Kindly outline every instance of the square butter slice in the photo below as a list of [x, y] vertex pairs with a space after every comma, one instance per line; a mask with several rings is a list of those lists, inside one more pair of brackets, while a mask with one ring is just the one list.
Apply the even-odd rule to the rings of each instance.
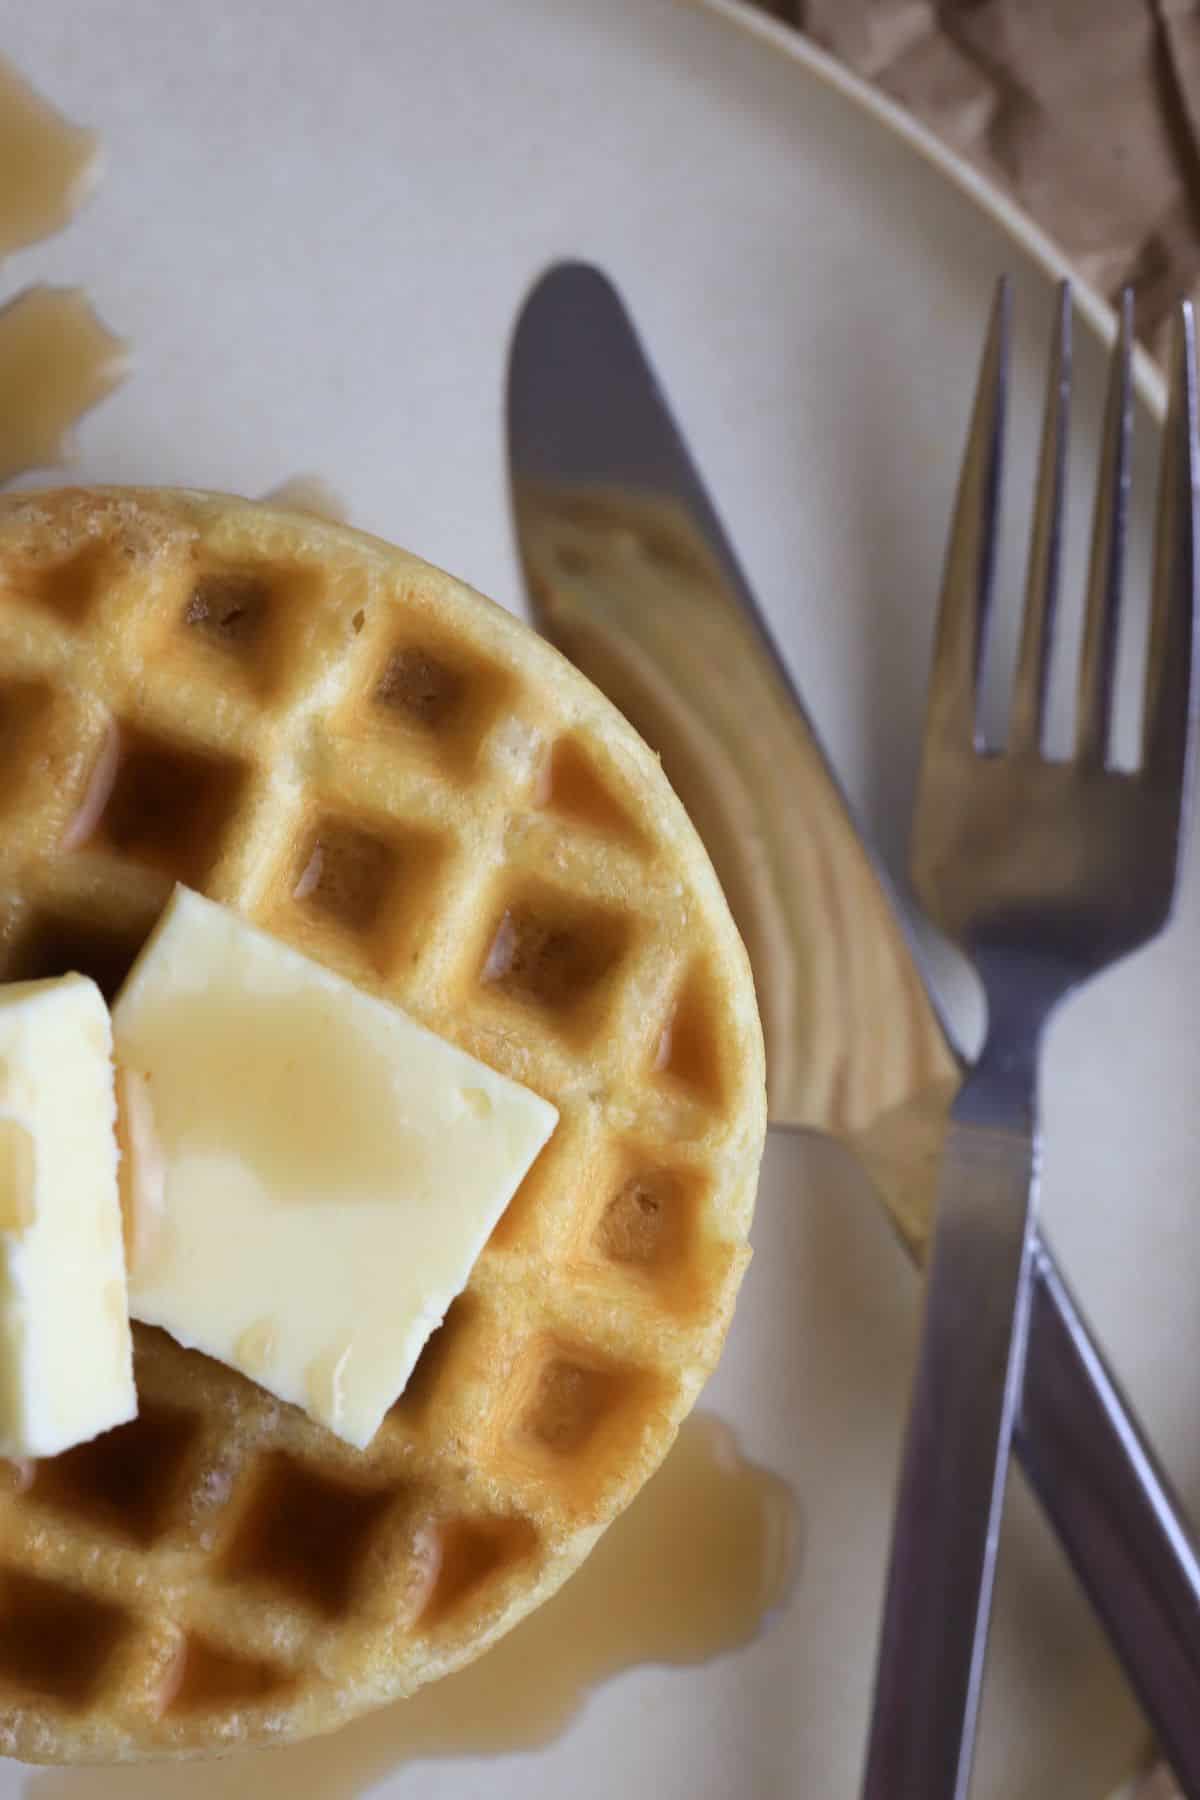
[[139, 1115], [130, 1134], [151, 1174], [133, 1184], [143, 1215], [131, 1234], [130, 1303], [133, 1316], [241, 1371], [360, 1448], [370, 1441], [525, 1174], [558, 1122], [555, 1107], [322, 966], [190, 890], [178, 887], [113, 1008], [116, 1055], [136, 1090]]
[[94, 982], [72, 974], [60, 979], [0, 986], [0, 1456], [15, 1458], [52, 1456], [136, 1415], [120, 1209], [110, 1022], [107, 1007]]

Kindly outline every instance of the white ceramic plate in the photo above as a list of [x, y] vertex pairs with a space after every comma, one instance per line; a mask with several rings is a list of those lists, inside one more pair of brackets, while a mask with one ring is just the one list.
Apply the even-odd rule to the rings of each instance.
[[[1032, 440], [1052, 287], [1046, 248], [819, 63], [710, 13], [664, 0], [449, 0], [397, 8], [386, 0], [277, 0], [168, 8], [157, 0], [39, 0], [11, 21], [4, 48], [71, 115], [101, 128], [109, 175], [86, 214], [59, 239], [16, 258], [5, 277], [87, 282], [107, 322], [133, 340], [137, 374], [83, 428], [79, 476], [262, 491], [298, 471], [317, 471], [347, 497], [354, 521], [407, 544], [516, 606], [519, 589], [505, 506], [500, 410], [506, 334], [525, 286], [546, 261], [570, 252], [599, 260], [621, 281], [744, 558], [852, 794], [893, 864], [901, 863], [938, 567], [984, 312], [996, 272], [1011, 269], [1017, 287], [1016, 428]], [[833, 1151], [785, 1139], [770, 1144], [755, 1233], [758, 1252], [709, 1403], [737, 1420], [749, 1453], [788, 1476], [800, 1498], [804, 1554], [794, 1601], [775, 1629], [745, 1652], [689, 1673], [641, 1669], [598, 1692], [566, 1737], [542, 1755], [398, 1770], [379, 1793], [514, 1796], [838, 1796], [854, 1792], [867, 1708], [891, 1491], [915, 1321], [915, 1284], [863, 1184]], [[1046, 1210], [1060, 1251], [1185, 1492], [1200, 1494], [1197, 1125], [1200, 926], [1194, 865], [1173, 933], [1078, 1002], [1055, 1031], [1047, 1088]], [[1136, 1710], [1057, 1557], [1015, 1482], [976, 1789], [982, 1800], [1091, 1800], [1126, 1774], [1144, 1741]], [[270, 1789], [261, 1761], [235, 1777], [0, 1772], [0, 1800], [143, 1800]], [[1101, 355], [1094, 325], [1080, 329], [1077, 475], [1094, 457]], [[347, 1800], [355, 1787], [322, 1755], [307, 1800]], [[1145, 550], [1147, 482], [1138, 468], [1135, 554]], [[1081, 558], [1084, 482], [1075, 482], [1072, 573]], [[1029, 509], [1013, 482], [1015, 539]]]

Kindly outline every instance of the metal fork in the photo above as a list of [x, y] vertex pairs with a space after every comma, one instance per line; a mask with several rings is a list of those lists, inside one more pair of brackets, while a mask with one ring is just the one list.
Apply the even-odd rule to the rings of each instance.
[[1070, 291], [1060, 290], [1051, 356], [1023, 621], [1007, 747], [985, 747], [979, 725], [979, 688], [997, 538], [1010, 303], [1002, 282], [993, 308], [947, 554], [911, 848], [915, 892], [929, 917], [969, 952], [985, 988], [989, 1021], [984, 1048], [955, 1103], [945, 1149], [920, 1351], [901, 1472], [863, 1793], [867, 1800], [963, 1800], [969, 1781], [1006, 1472], [1023, 1371], [1039, 1149], [1036, 1100], [1038, 1049], [1048, 1018], [1067, 992], [1155, 936], [1168, 918], [1176, 883], [1192, 741], [1196, 575], [1196, 373], [1193, 317], [1185, 306], [1177, 328], [1160, 480], [1140, 761], [1133, 772], [1112, 766], [1113, 671], [1122, 594], [1131, 424], [1131, 303], [1125, 295], [1109, 387], [1096, 499], [1072, 758], [1052, 761], [1044, 752], [1046, 697], [1058, 582], [1070, 379]]

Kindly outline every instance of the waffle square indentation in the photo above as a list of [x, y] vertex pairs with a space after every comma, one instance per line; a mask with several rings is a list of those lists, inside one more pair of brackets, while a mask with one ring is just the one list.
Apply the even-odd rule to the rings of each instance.
[[28, 759], [31, 740], [48, 717], [54, 698], [50, 685], [37, 681], [16, 681], [0, 684], [0, 772], [6, 789], [10, 787], [14, 777], [18, 779]]
[[407, 947], [417, 949], [433, 903], [433, 891], [440, 880], [451, 845], [449, 839], [431, 830], [361, 817], [347, 817], [332, 811], [319, 815], [299, 840], [299, 851], [289, 866], [277, 915], [281, 934], [303, 941], [311, 934], [318, 942], [329, 927], [366, 956], [375, 968], [384, 968]]
[[363, 933], [376, 924], [393, 891], [399, 872], [400, 858], [394, 845], [360, 827], [332, 817], [319, 821], [300, 859], [300, 870], [292, 891], [293, 899], [354, 933]]
[[227, 826], [239, 801], [246, 777], [245, 767], [232, 759], [155, 737], [134, 727], [122, 727], [113, 789], [101, 814], [93, 842], [102, 843], [122, 856], [199, 888], [221, 853]]
[[483, 736], [513, 692], [513, 680], [504, 670], [486, 660], [465, 654], [460, 644], [443, 643], [434, 629], [422, 634], [414, 626], [412, 636], [394, 645], [376, 672], [369, 693], [368, 714], [382, 730], [402, 730], [413, 744], [461, 767], [471, 764]]
[[669, 1382], [659, 1371], [605, 1355], [590, 1344], [550, 1333], [537, 1336], [527, 1347], [508, 1381], [505, 1397], [496, 1414], [506, 1452], [570, 1514], [590, 1514], [624, 1467], [627, 1471], [639, 1457], [646, 1432], [667, 1401]]
[[418, 646], [408, 646], [395, 651], [384, 667], [375, 690], [375, 701], [412, 725], [431, 734], [443, 733], [453, 729], [456, 717], [460, 717], [469, 689], [465, 675], [449, 666], [432, 653]]
[[662, 1166], [644, 1166], [626, 1174], [600, 1214], [592, 1240], [598, 1254], [609, 1261], [651, 1274], [678, 1263], [682, 1255], [692, 1227], [693, 1201], [686, 1182], [677, 1172]]
[[195, 1634], [188, 1634], [172, 1667], [160, 1705], [167, 1715], [225, 1711], [260, 1702], [294, 1686], [294, 1679], [286, 1669], [270, 1662], [236, 1655]]
[[106, 1666], [131, 1627], [127, 1614], [119, 1607], [67, 1589], [49, 1581], [7, 1569], [0, 1570], [0, 1685], [10, 1686], [74, 1710], [85, 1707], [101, 1683]]
[[556, 740], [544, 762], [536, 795], [538, 806], [598, 835], [636, 845], [642, 842], [643, 834], [637, 822], [621, 802], [587, 750], [572, 736]]
[[604, 1420], [626, 1398], [629, 1382], [624, 1372], [576, 1360], [564, 1352], [550, 1355], [540, 1368], [520, 1420], [520, 1432], [556, 1456], [573, 1457], [587, 1444]]
[[71, 1450], [37, 1463], [30, 1493], [35, 1500], [84, 1524], [145, 1547], [152, 1544], [169, 1526], [183, 1470], [201, 1428], [201, 1421], [189, 1411], [142, 1402], [137, 1418]]
[[206, 675], [227, 690], [241, 688], [260, 699], [278, 688], [292, 686], [305, 670], [313, 630], [319, 631], [322, 571], [304, 562], [268, 559], [225, 563], [209, 557], [193, 572], [180, 600], [162, 651], [185, 676], [195, 671]]
[[8, 980], [40, 980], [77, 972], [95, 980], [107, 1000], [111, 1001], [125, 979], [144, 942], [152, 921], [147, 921], [145, 929], [126, 932], [92, 919], [73, 917], [63, 913], [38, 910], [14, 944], [3, 972]]
[[658, 1040], [653, 1071], [670, 1085], [715, 1108], [723, 1103], [728, 1079], [721, 1051], [720, 988], [711, 971], [702, 963], [689, 969]]
[[102, 591], [112, 566], [110, 554], [100, 545], [86, 544], [72, 555], [55, 562], [32, 561], [17, 567], [10, 578], [17, 593], [22, 597], [56, 615], [66, 624], [77, 625], [83, 621]]
[[452, 1518], [427, 1528], [422, 1549], [430, 1570], [429, 1594], [419, 1616], [424, 1624], [435, 1624], [471, 1599], [505, 1571], [532, 1555], [538, 1542], [536, 1530], [529, 1519], [496, 1517], [485, 1519]]
[[183, 612], [183, 623], [216, 647], [236, 655], [251, 653], [261, 639], [269, 617], [271, 586], [263, 575], [247, 570], [210, 570], [201, 574], [193, 585]]
[[515, 895], [493, 927], [479, 977], [484, 988], [549, 1015], [565, 1030], [584, 1022], [628, 946], [629, 927], [621, 917], [603, 908], [543, 888]]
[[283, 1451], [265, 1457], [256, 1490], [236, 1532], [224, 1564], [228, 1579], [252, 1579], [330, 1618], [345, 1616], [353, 1607], [359, 1574], [369, 1556], [373, 1536], [398, 1494], [394, 1488], [356, 1486], [320, 1475]]

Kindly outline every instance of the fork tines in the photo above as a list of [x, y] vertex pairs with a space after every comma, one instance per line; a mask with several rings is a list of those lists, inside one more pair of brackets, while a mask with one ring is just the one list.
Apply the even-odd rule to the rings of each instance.
[[[1011, 297], [1009, 280], [1003, 277], [997, 286], [980, 373], [947, 554], [934, 660], [928, 729], [948, 745], [984, 750], [979, 725], [979, 695], [996, 563], [1009, 365]], [[1169, 406], [1160, 473], [1142, 735], [1141, 773], [1176, 778], [1184, 755], [1194, 662], [1191, 604], [1196, 558], [1194, 449], [1197, 416], [1195, 324], [1191, 304], [1184, 302], [1176, 325], [1169, 369]], [[1103, 770], [1111, 760], [1115, 661], [1123, 605], [1134, 392], [1132, 294], [1127, 289], [1121, 299], [1106, 405], [1095, 501], [1077, 694], [1075, 762]], [[1008, 752], [1042, 756], [1061, 567], [1071, 376], [1072, 291], [1065, 280], [1057, 290], [1050, 342], [1044, 415], [1021, 633], [1011, 707]]]

